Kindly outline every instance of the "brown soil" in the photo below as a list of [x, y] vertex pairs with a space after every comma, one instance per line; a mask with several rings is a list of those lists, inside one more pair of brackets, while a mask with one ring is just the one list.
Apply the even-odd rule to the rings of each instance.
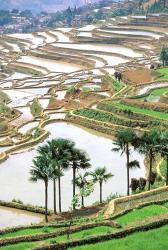
[[127, 71], [123, 72], [123, 76], [125, 81], [132, 84], [133, 85], [138, 85], [136, 84], [140, 85], [144, 83], [151, 82], [153, 79], [152, 73], [150, 69], [137, 69], [133, 70], [125, 70]]
[[[90, 206], [83, 208], [77, 209], [72, 212], [72, 216], [75, 217], [96, 217], [99, 212], [103, 210], [102, 209], [105, 207], [105, 204], [103, 204], [101, 205]], [[55, 215], [49, 216], [49, 220], [51, 221], [58, 220], [62, 220], [69, 219], [70, 217], [70, 213], [68, 212], [63, 212], [63, 213]]]
[[52, 101], [51, 99], [47, 108], [50, 109], [56, 109], [64, 105], [64, 102], [60, 100], [54, 99], [52, 99]]
[[84, 107], [83, 106], [80, 102], [73, 100], [69, 99], [71, 100], [67, 100], [65, 103], [64, 108], [69, 109], [76, 109]]
[[105, 96], [97, 94], [98, 93], [88, 92], [82, 92], [79, 94], [75, 96], [77, 97], [72, 97], [75, 99], [70, 99], [66, 98], [65, 101], [66, 99], [64, 107], [67, 109], [72, 109], [76, 108], [75, 109], [84, 107], [88, 107], [97, 102], [101, 100], [105, 99]]
[[106, 98], [105, 96], [101, 95], [100, 95], [96, 93], [88, 92], [90, 93], [84, 92], [80, 94], [80, 99], [81, 103], [85, 106], [89, 106], [97, 102]]

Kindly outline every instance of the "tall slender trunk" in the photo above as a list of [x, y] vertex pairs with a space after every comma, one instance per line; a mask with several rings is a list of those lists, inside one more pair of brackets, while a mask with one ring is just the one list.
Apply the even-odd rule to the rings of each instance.
[[102, 203], [102, 182], [100, 182], [100, 203]]
[[129, 175], [129, 147], [128, 142], [126, 146], [126, 150], [127, 164], [127, 195], [129, 196], [130, 192], [130, 188], [129, 185], [130, 187], [129, 182], [129, 178], [130, 180]]
[[84, 208], [84, 196], [81, 196], [81, 207]]
[[150, 151], [149, 155], [150, 153], [149, 158], [150, 158], [149, 161], [150, 161], [149, 166], [149, 170], [148, 183], [148, 190], [150, 190], [151, 183], [151, 179], [152, 167], [153, 159], [152, 155], [152, 151], [150, 149]]
[[53, 182], [53, 188], [54, 202], [54, 214], [56, 214], [57, 213], [56, 208], [56, 180], [54, 177]]
[[47, 224], [48, 220], [48, 181], [45, 181], [45, 221]]
[[166, 157], [166, 186], [168, 186], [168, 154]]
[[[76, 194], [76, 187], [75, 183], [76, 173], [76, 169], [77, 168], [73, 167], [73, 198]], [[75, 209], [75, 205], [73, 205], [73, 209]]]
[[59, 211], [61, 214], [62, 209], [61, 208], [61, 178], [59, 175], [58, 182], [58, 186], [59, 200]]

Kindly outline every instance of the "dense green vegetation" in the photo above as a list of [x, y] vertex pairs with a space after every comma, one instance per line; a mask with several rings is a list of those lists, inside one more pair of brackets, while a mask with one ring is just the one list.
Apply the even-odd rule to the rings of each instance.
[[168, 213], [168, 209], [164, 207], [157, 205], [151, 205], [149, 206], [134, 210], [127, 214], [122, 216], [117, 219], [116, 219], [118, 223], [122, 225], [123, 226], [125, 226], [129, 224], [136, 223], [136, 221], [140, 221], [145, 219], [148, 218], [162, 214], [166, 213], [166, 214]]
[[[122, 117], [118, 115], [107, 113], [99, 110], [89, 109], [79, 109], [81, 110], [76, 110], [75, 109], [74, 114], [86, 117], [90, 119], [97, 120], [97, 121], [106, 122], [108, 123], [120, 125], [127, 126], [135, 127], [138, 126], [139, 122], [135, 121], [135, 123], [133, 120], [133, 122], [129, 119]], [[146, 126], [145, 123], [141, 125], [144, 126]]]
[[131, 249], [138, 250], [142, 249], [142, 250], [146, 249], [153, 250], [160, 250], [167, 249], [168, 239], [167, 235], [168, 231], [168, 227], [167, 225], [163, 227], [158, 229], [154, 229], [146, 232], [138, 232], [121, 239], [117, 239], [105, 242], [94, 244], [76, 247], [74, 248], [69, 248], [72, 250], [92, 250], [93, 248], [97, 250], [107, 250], [111, 249], [116, 250], [129, 250], [131, 246]]
[[50, 227], [44, 226], [46, 227], [36, 228], [31, 228], [19, 230], [15, 232], [7, 233], [3, 235], [0, 236], [0, 238], [9, 238], [18, 236], [23, 235], [33, 235], [41, 233], [47, 233], [52, 232], [58, 230], [58, 229], [54, 227]]
[[[148, 232], [138, 232], [120, 239], [115, 239], [107, 241], [108, 242], [97, 243], [93, 245], [86, 245], [73, 248], [69, 248], [75, 250], [84, 249], [91, 249], [90, 247], [98, 249], [103, 249], [107, 250], [112, 248], [117, 250], [120, 249], [129, 249], [126, 247], [133, 247], [138, 250], [142, 248], [137, 248], [141, 245], [143, 250], [144, 245], [146, 247], [145, 243], [146, 239], [151, 239], [149, 245], [150, 249], [155, 249], [153, 246], [155, 246], [156, 242], [151, 240], [158, 239], [163, 247], [165, 243], [164, 243], [167, 238], [165, 236], [168, 229], [167, 225], [160, 228], [147, 231]], [[140, 208], [135, 209], [131, 211], [124, 215], [119, 216], [116, 220], [124, 229], [127, 226], [141, 224], [146, 223], [146, 220], [155, 220], [159, 215], [168, 214], [168, 207], [167, 203], [160, 205], [151, 205]], [[46, 245], [55, 244], [61, 242], [67, 242], [67, 234], [56, 237], [51, 237], [45, 240], [40, 240], [36, 242], [31, 242], [20, 243], [12, 245], [1, 247], [1, 249], [6, 250], [14, 250], [18, 249], [23, 250], [31, 249], [42, 245]], [[101, 235], [107, 235], [110, 233], [116, 232], [122, 229], [118, 229], [111, 226], [99, 226], [88, 229], [85, 229], [75, 233], [70, 234], [70, 240], [86, 239], [92, 236]], [[32, 229], [24, 229], [17, 232], [7, 233], [1, 236], [1, 238], [5, 238], [19, 236], [23, 235], [24, 236], [31, 235], [41, 233], [46, 233], [58, 230], [59, 232], [60, 228], [54, 229], [55, 228], [42, 227], [44, 228]], [[157, 249], [164, 249], [162, 248], [158, 248], [158, 244]], [[145, 242], [142, 238], [144, 239], [145, 236]], [[166, 245], [168, 243], [166, 240]], [[81, 223], [78, 224], [81, 226]], [[165, 240], [162, 239], [165, 237]], [[157, 238], [156, 235], [159, 237]]]
[[168, 80], [168, 68], [159, 68], [161, 69], [156, 69], [154, 73], [155, 74], [157, 79], [160, 80]]
[[[90, 229], [79, 231], [81, 232], [71, 234], [70, 238], [71, 240], [75, 239], [84, 238], [88, 237], [92, 235], [96, 235], [105, 234], [113, 231], [115, 230], [111, 227], [105, 226], [99, 226], [101, 227], [97, 227]], [[46, 240], [45, 243], [50, 243], [54, 242], [54, 240], [57, 242], [66, 241], [67, 239], [67, 235], [63, 235], [65, 236], [61, 236], [54, 238]]]
[[36, 243], [20, 243], [18, 244], [12, 245], [4, 247], [1, 247], [1, 249], [6, 250], [28, 250], [29, 248], [29, 250], [36, 246]]
[[144, 109], [140, 108], [127, 105], [120, 103], [115, 103], [114, 105], [119, 108], [123, 110], [128, 110], [138, 113], [148, 115], [155, 118], [159, 119], [163, 119], [168, 120], [168, 114], [167, 114], [163, 112], [156, 111], [147, 109]]

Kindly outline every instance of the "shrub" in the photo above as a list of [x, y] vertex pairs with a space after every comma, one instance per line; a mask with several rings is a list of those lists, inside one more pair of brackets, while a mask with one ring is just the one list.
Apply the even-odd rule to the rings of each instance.
[[36, 117], [39, 116], [41, 116], [43, 111], [43, 109], [40, 103], [39, 104], [39, 100], [36, 98], [35, 98], [32, 103], [30, 107], [32, 115]]

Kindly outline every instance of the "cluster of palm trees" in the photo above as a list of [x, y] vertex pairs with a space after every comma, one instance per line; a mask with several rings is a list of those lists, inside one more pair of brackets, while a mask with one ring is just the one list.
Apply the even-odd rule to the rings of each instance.
[[[58, 182], [58, 202], [59, 212], [62, 212], [61, 185], [61, 180], [65, 170], [72, 169], [72, 184], [73, 186], [72, 197], [76, 197], [76, 186], [81, 190], [86, 186], [90, 184], [99, 183], [100, 191], [100, 203], [102, 203], [102, 187], [103, 183], [108, 181], [113, 175], [107, 172], [106, 167], [99, 167], [94, 170], [96, 171], [86, 172], [77, 175], [77, 170], [86, 170], [91, 167], [90, 160], [86, 152], [75, 147], [75, 143], [68, 139], [59, 138], [54, 140], [48, 141], [45, 145], [38, 147], [38, 155], [34, 158], [32, 167], [30, 171], [31, 176], [30, 180], [37, 182], [39, 180], [43, 180], [45, 187], [45, 220], [48, 221], [47, 215], [48, 213], [48, 185], [49, 181], [53, 180], [53, 189], [54, 213], [57, 214], [56, 193], [56, 185]], [[147, 157], [149, 166], [148, 167], [148, 191], [151, 187], [153, 170], [153, 164], [155, 160], [155, 155], [160, 154], [165, 159], [167, 164], [166, 181], [166, 185], [168, 185], [168, 131], [159, 131], [153, 130], [146, 132], [139, 136], [131, 129], [124, 129], [118, 131], [115, 136], [112, 151], [119, 151], [126, 156], [127, 184], [127, 195], [130, 195], [130, 169], [135, 167], [139, 168], [141, 166], [137, 160], [130, 161], [130, 156], [132, 147], [139, 152]], [[81, 198], [81, 206], [84, 207], [84, 198], [85, 196], [82, 191], [80, 194]], [[75, 209], [75, 204], [72, 208]]]
[[166, 160], [166, 185], [168, 185], [168, 131], [166, 131], [152, 130], [148, 132], [144, 132], [141, 136], [139, 136], [131, 129], [124, 129], [119, 131], [118, 131], [115, 136], [115, 140], [113, 144], [114, 146], [112, 150], [118, 152], [120, 151], [122, 155], [123, 154], [125, 153], [126, 157], [127, 181], [127, 195], [131, 194], [130, 193], [130, 169], [136, 167], [140, 168], [139, 162], [135, 160], [134, 161], [130, 161], [131, 148], [133, 147], [136, 150], [147, 157], [149, 166], [148, 167], [148, 190], [150, 190], [153, 170], [153, 164], [155, 160], [155, 156], [159, 154]]
[[[45, 145], [41, 146], [37, 149], [38, 154], [33, 160], [33, 165], [30, 171], [31, 176], [30, 180], [36, 182], [39, 180], [43, 181], [45, 185], [45, 217], [46, 223], [48, 220], [48, 185], [49, 181], [53, 180], [53, 193], [54, 213], [57, 214], [56, 193], [56, 185], [58, 182], [58, 202], [59, 212], [63, 211], [62, 210], [61, 187], [61, 178], [66, 170], [72, 169], [72, 184], [73, 186], [72, 197], [75, 197], [76, 193], [76, 186], [81, 190], [89, 184], [93, 184], [98, 182], [100, 186], [100, 203], [102, 203], [102, 184], [112, 177], [112, 173], [108, 173], [105, 167], [101, 168], [97, 168], [94, 172], [85, 172], [84, 174], [80, 174], [76, 176], [78, 170], [85, 170], [91, 167], [90, 160], [86, 152], [75, 147], [75, 143], [72, 140], [59, 138], [54, 140], [48, 141]], [[81, 204], [84, 208], [84, 195], [81, 191]], [[90, 175], [91, 179], [87, 179]], [[72, 208], [75, 209], [75, 206]]]

